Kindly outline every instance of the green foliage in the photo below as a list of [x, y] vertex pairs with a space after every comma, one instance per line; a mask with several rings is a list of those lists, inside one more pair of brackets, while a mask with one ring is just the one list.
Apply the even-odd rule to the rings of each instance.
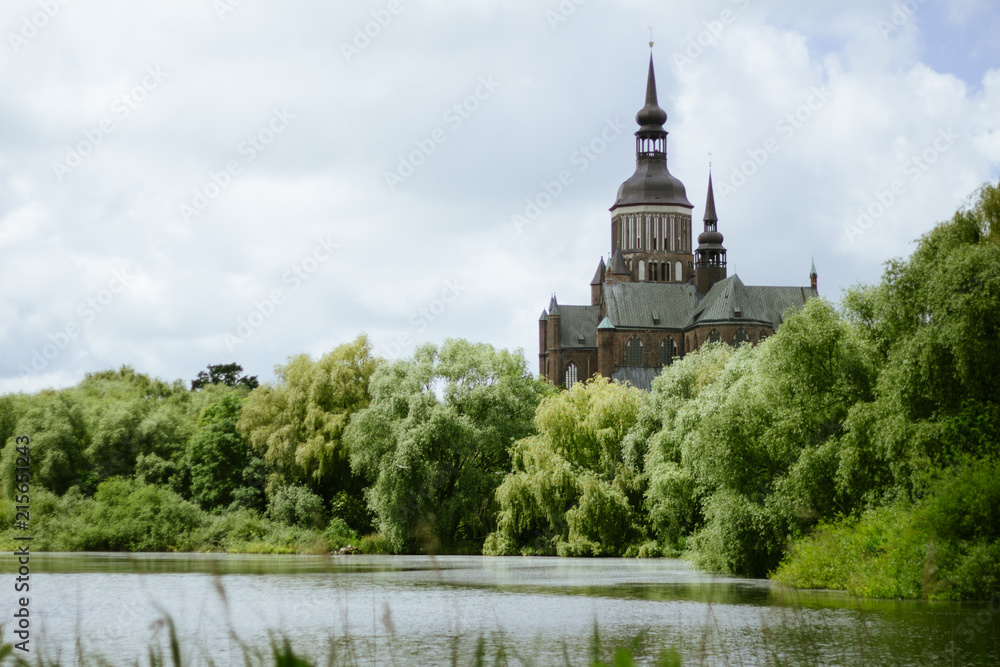
[[256, 376], [246, 376], [241, 365], [234, 363], [229, 364], [209, 365], [207, 371], [200, 371], [197, 376], [191, 383], [191, 390], [196, 391], [210, 384], [222, 384], [231, 388], [240, 387], [252, 390], [260, 386]]
[[325, 514], [322, 499], [305, 487], [293, 485], [281, 488], [273, 494], [268, 503], [268, 516], [275, 521], [294, 526], [321, 528], [325, 525]]
[[100, 483], [93, 498], [64, 497], [56, 518], [45, 531], [49, 550], [84, 551], [167, 551], [189, 550], [193, 545], [190, 534], [203, 523], [205, 518], [198, 508], [168, 489], [123, 478], [112, 478]]
[[636, 511], [641, 500], [643, 479], [625, 463], [621, 444], [626, 434], [636, 423], [645, 398], [640, 390], [599, 378], [575, 384], [572, 389], [545, 399], [538, 408], [535, 419], [539, 434], [519, 440], [513, 448], [513, 471], [497, 489], [496, 496], [500, 508], [496, 530], [485, 542], [485, 552], [491, 554], [621, 555], [644, 533]]
[[758, 347], [707, 346], [670, 366], [654, 384], [649, 411], [645, 470], [648, 480], [645, 503], [654, 532], [667, 552], [686, 547], [696, 562], [709, 569], [751, 576], [763, 576], [777, 565], [788, 535], [807, 529], [820, 518], [844, 509], [858, 489], [837, 484], [844, 475], [837, 451], [852, 406], [871, 397], [875, 373], [871, 351], [827, 302], [814, 298], [798, 311], [787, 315], [780, 331]]
[[344, 436], [350, 450], [351, 464], [355, 473], [374, 481], [365, 494], [380, 531], [397, 552], [422, 548], [431, 551], [470, 542], [480, 544], [493, 525], [492, 493], [510, 466], [509, 446], [532, 431], [532, 415], [541, 397], [550, 390], [540, 381], [530, 378], [522, 355], [460, 340], [449, 340], [442, 346], [424, 345], [417, 350], [413, 359], [382, 365], [371, 378], [372, 404], [354, 416]]
[[82, 406], [72, 392], [46, 390], [32, 397], [4, 398], [0, 406], [8, 435], [0, 462], [0, 479], [2, 479], [4, 496], [13, 498], [17, 453], [13, 435], [28, 434], [31, 440], [31, 481], [33, 485], [40, 485], [58, 494], [65, 493], [71, 486], [84, 483], [86, 476], [85, 450], [87, 439], [87, 429]]
[[928, 496], [914, 507], [906, 503], [868, 510], [858, 518], [849, 518], [820, 526], [813, 534], [799, 541], [774, 576], [779, 582], [800, 587], [820, 587], [846, 590], [857, 595], [875, 597], [925, 597], [951, 599], [987, 599], [1000, 585], [1000, 462], [976, 461], [947, 472], [930, 486]]
[[293, 484], [305, 485], [327, 500], [342, 489], [359, 496], [364, 481], [352, 476], [346, 448], [342, 440], [350, 416], [369, 405], [369, 381], [377, 365], [371, 354], [371, 344], [363, 334], [350, 344], [341, 345], [315, 362], [305, 354], [292, 358], [287, 365], [276, 367], [277, 382], [256, 388], [245, 401], [237, 426], [238, 432], [271, 470], [268, 482], [268, 493], [272, 494], [280, 487]]
[[251, 464], [252, 453], [238, 432], [236, 428], [244, 399], [235, 393], [226, 393], [216, 402], [205, 408], [199, 420], [199, 427], [187, 443], [187, 461], [191, 477], [191, 498], [206, 510], [228, 506], [236, 500], [236, 492], [245, 486], [244, 473]]

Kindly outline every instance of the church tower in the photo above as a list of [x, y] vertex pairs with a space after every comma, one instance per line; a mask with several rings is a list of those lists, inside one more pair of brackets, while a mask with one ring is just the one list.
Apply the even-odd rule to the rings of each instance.
[[713, 285], [727, 277], [727, 271], [726, 248], [722, 245], [724, 237], [717, 229], [718, 218], [716, 213], [712, 177], [710, 172], [704, 219], [704, 231], [698, 237], [699, 244], [696, 254], [695, 286], [700, 294], [707, 294]]
[[687, 198], [683, 183], [668, 172], [667, 163], [665, 123], [668, 115], [658, 104], [653, 60], [651, 55], [648, 74], [645, 105], [635, 117], [640, 129], [636, 133], [636, 171], [619, 189], [617, 199], [612, 208], [612, 238], [611, 257], [619, 253], [634, 282], [661, 282], [686, 283], [694, 276], [691, 223], [693, 206]]

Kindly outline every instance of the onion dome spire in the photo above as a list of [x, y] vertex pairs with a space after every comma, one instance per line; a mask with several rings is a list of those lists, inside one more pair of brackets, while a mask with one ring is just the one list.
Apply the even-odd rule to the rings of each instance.
[[667, 134], [663, 128], [668, 117], [666, 112], [658, 105], [654, 65], [652, 55], [650, 59], [647, 82], [645, 105], [637, 114], [636, 120], [640, 127], [640, 131]]
[[641, 205], [672, 205], [693, 208], [686, 196], [686, 191], [682, 182], [671, 174], [667, 168], [666, 143], [668, 132], [663, 128], [668, 116], [658, 103], [654, 64], [651, 54], [647, 80], [645, 103], [635, 117], [640, 129], [635, 133], [637, 166], [635, 173], [620, 187], [615, 204], [611, 207], [612, 211], [622, 206]]

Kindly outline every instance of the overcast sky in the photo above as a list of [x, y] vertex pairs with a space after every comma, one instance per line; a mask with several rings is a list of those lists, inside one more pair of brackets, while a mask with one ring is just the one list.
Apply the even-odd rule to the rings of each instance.
[[951, 215], [973, 190], [1000, 172], [1000, 10], [992, 0], [671, 1], [531, 0], [321, 2], [314, 0], [94, 0], [3, 0], [0, 20], [0, 393], [72, 385], [91, 371], [127, 365], [167, 380], [190, 379], [208, 364], [236, 361], [265, 380], [292, 354], [321, 354], [365, 331], [383, 356], [408, 356], [416, 343], [459, 337], [522, 350], [537, 370], [537, 319], [554, 291], [563, 304], [589, 304], [589, 281], [610, 243], [610, 213], [618, 186], [634, 172], [634, 116], [642, 105], [652, 24], [660, 103], [667, 112], [669, 170], [685, 183], [700, 232], [710, 158], [729, 265], [749, 285], [807, 285], [811, 258], [818, 268], [820, 293], [836, 302], [846, 286], [879, 280], [885, 260], [911, 253], [914, 239]]

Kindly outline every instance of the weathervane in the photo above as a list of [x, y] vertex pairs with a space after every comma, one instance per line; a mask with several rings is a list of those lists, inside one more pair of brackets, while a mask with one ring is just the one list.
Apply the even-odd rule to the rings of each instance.
[[711, 161], [712, 156], [712, 152], [710, 150], [708, 153], [709, 161], [709, 166], [711, 171], [712, 163], [712, 159]]
[[650, 24], [650, 26], [647, 26], [650, 32], [650, 38], [649, 45], [651, 49], [652, 49], [654, 45], [653, 36], [653, 28]]

